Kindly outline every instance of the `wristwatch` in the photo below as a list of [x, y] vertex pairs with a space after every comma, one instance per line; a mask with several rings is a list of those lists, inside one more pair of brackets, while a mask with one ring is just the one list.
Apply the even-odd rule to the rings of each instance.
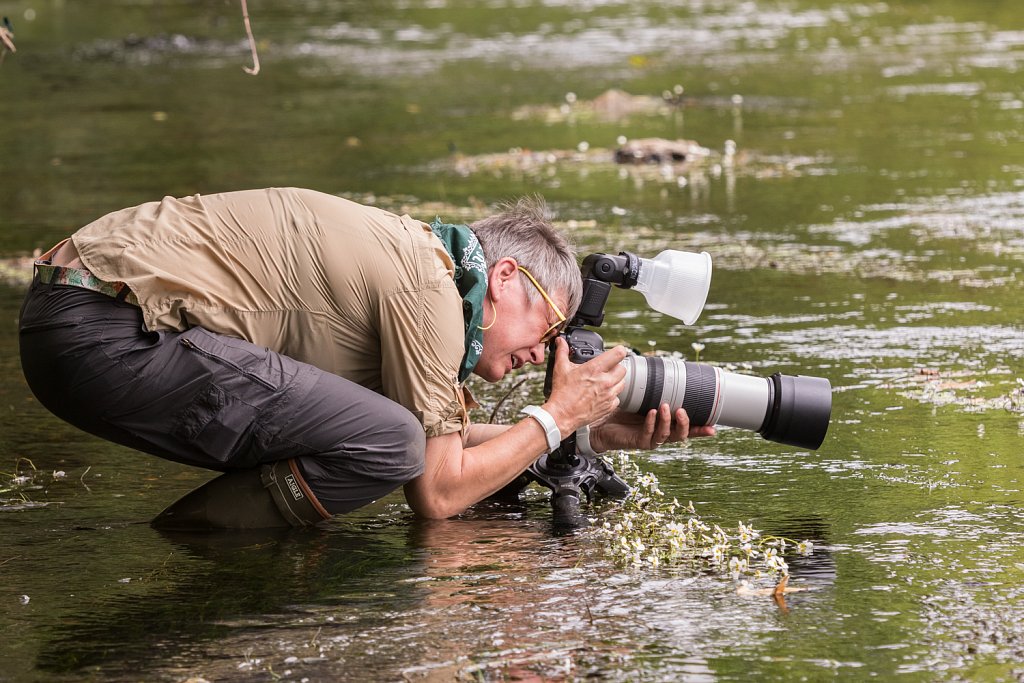
[[539, 406], [531, 405], [523, 408], [521, 412], [526, 414], [535, 419], [541, 426], [544, 430], [547, 442], [547, 452], [551, 452], [557, 449], [561, 442], [561, 433], [553, 417], [546, 410]]

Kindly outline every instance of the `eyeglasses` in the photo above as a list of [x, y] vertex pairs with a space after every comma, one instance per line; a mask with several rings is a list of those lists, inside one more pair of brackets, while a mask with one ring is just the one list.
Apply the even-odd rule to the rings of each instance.
[[524, 267], [518, 265], [518, 270], [522, 271], [536, 288], [550, 307], [558, 317], [558, 321], [549, 327], [541, 337], [540, 343], [546, 344], [560, 334], [566, 323], [567, 319], [540, 284], [528, 270]]

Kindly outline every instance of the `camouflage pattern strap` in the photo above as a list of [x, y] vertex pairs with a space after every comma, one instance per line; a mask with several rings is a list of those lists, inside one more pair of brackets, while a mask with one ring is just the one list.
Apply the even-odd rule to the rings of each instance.
[[70, 285], [99, 292], [134, 305], [139, 305], [137, 298], [124, 282], [109, 282], [102, 280], [86, 269], [63, 267], [37, 261], [35, 267], [41, 283], [48, 284]]

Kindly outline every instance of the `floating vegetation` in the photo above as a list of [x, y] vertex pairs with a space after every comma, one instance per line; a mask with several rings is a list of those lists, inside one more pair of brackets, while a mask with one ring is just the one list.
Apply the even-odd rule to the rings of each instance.
[[22, 457], [17, 460], [13, 472], [0, 472], [0, 511], [10, 512], [49, 506], [49, 502], [34, 501], [31, 497], [32, 493], [45, 490], [46, 486], [56, 481], [65, 479], [67, 475], [63, 470], [55, 470], [51, 472], [45, 472], [38, 469], [30, 459]]
[[[591, 100], [580, 99], [572, 92], [566, 94], [564, 103], [555, 106], [549, 105], [524, 105], [516, 109], [512, 115], [512, 120], [539, 120], [549, 124], [571, 121], [588, 121], [593, 120], [610, 122], [621, 121], [632, 116], [653, 116], [670, 114], [678, 105], [678, 97], [674, 91], [667, 96], [657, 97], [646, 95], [634, 95], [619, 89], [609, 89]], [[683, 94], [681, 86], [676, 86], [679, 95]]]
[[616, 148], [597, 147], [583, 141], [574, 149], [534, 150], [515, 146], [507, 151], [475, 155], [454, 154], [447, 158], [427, 165], [425, 170], [432, 173], [447, 172], [463, 176], [482, 174], [503, 178], [506, 174], [531, 178], [550, 179], [563, 172], [591, 173], [603, 170], [638, 183], [648, 182], [683, 188], [697, 189], [708, 183], [710, 177], [716, 178], [728, 173], [765, 179], [828, 174], [833, 172], [827, 167], [831, 160], [823, 156], [785, 155], [769, 155], [750, 151], [736, 152], [734, 145], [729, 144], [723, 152], [707, 149], [692, 141], [668, 140], [646, 138], [631, 142], [621, 137]]
[[976, 196], [959, 196], [955, 194], [889, 203], [865, 205], [854, 211], [854, 219], [839, 219], [825, 224], [809, 226], [810, 233], [828, 235], [841, 242], [861, 246], [895, 231], [905, 231], [917, 242], [951, 240], [960, 243], [971, 243], [978, 251], [996, 256], [1018, 259], [1024, 255], [1024, 192], [1015, 191]]
[[[670, 502], [660, 488], [655, 474], [641, 472], [634, 462], [623, 451], [616, 456], [614, 466], [618, 474], [633, 485], [632, 491], [621, 503], [607, 508], [596, 518], [592, 533], [602, 544], [605, 552], [619, 565], [637, 568], [684, 567], [729, 572], [735, 579], [751, 576], [755, 578], [788, 576], [788, 565], [782, 556], [787, 549], [806, 555], [814, 551], [811, 541], [797, 542], [787, 538], [765, 535], [740, 521], [736, 529], [727, 531], [717, 524], [710, 524], [702, 519], [691, 502], [684, 507], [674, 497]], [[788, 589], [784, 583], [781, 590]]]
[[[992, 387], [994, 383], [979, 378], [977, 372], [962, 370], [941, 371], [929, 368], [922, 368], [911, 374], [896, 378], [887, 384], [891, 387], [896, 386], [900, 395], [924, 403], [937, 406], [959, 406], [970, 412], [981, 412], [995, 410], [1005, 410], [1017, 413], [1024, 413], [1024, 378], [1017, 377], [1007, 392], [992, 396], [979, 395], [979, 391]], [[1009, 370], [1004, 368], [991, 371], [989, 377], [1001, 374], [1009, 374]], [[1002, 382], [1000, 386], [1006, 387], [1007, 383]]]

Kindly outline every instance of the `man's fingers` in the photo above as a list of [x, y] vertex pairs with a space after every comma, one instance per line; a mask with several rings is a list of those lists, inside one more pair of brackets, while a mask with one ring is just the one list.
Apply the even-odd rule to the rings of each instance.
[[556, 358], [568, 360], [568, 355], [569, 351], [567, 342], [561, 337], [555, 337], [555, 346], [554, 353], [556, 354]]
[[655, 435], [657, 424], [658, 415], [656, 409], [650, 409], [644, 417], [643, 430], [642, 438], [653, 446], [657, 444], [657, 441]]
[[659, 446], [665, 443], [669, 438], [672, 425], [671, 416], [667, 404], [663, 404], [656, 410], [652, 410], [655, 419], [653, 427], [652, 440], [654, 446]]
[[[587, 364], [597, 363], [597, 368], [606, 372], [611, 370], [617, 366], [626, 356], [629, 353], [625, 347], [619, 345], [605, 351]], [[625, 368], [622, 368], [620, 372], [625, 373]]]

